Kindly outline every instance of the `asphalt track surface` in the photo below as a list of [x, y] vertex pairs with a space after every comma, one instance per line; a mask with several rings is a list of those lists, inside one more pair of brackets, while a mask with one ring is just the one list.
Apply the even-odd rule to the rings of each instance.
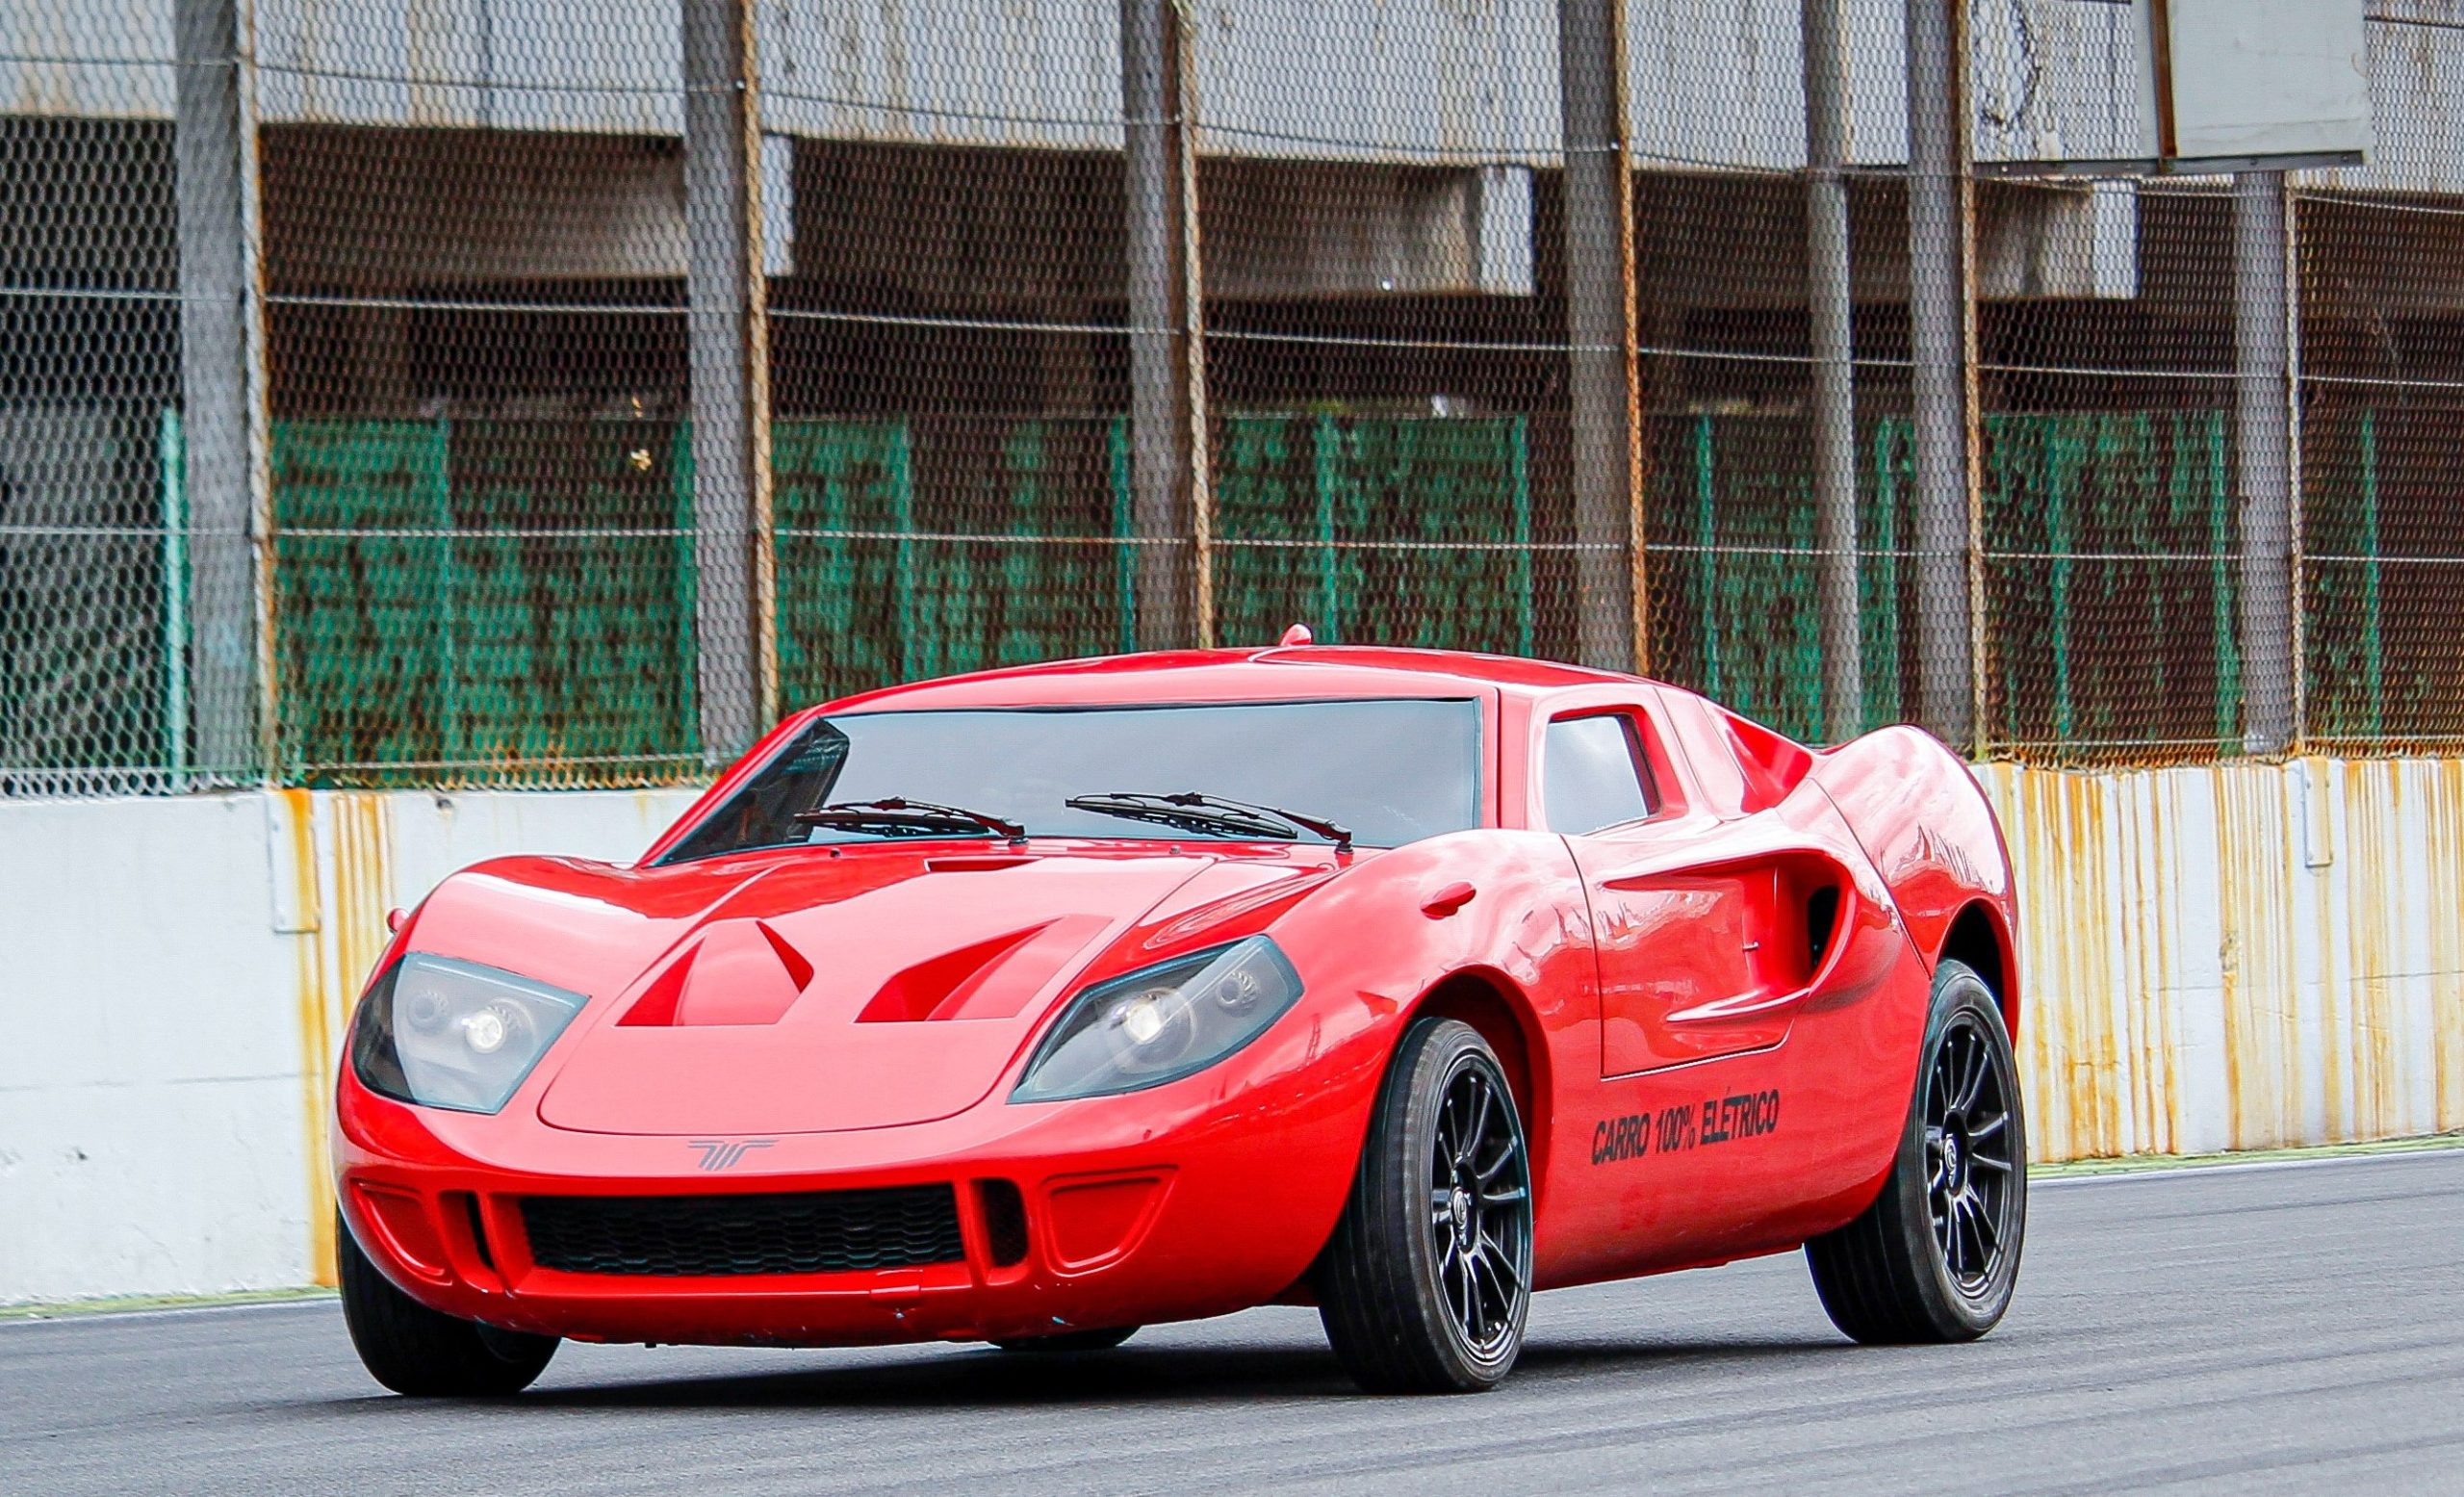
[[34, 1494], [733, 1493], [1392, 1492], [1870, 1491], [2092, 1493], [2134, 1490], [2464, 1493], [2464, 1151], [2039, 1184], [2017, 1302], [2000, 1331], [1972, 1347], [1859, 1350], [1835, 1335], [1795, 1255], [1540, 1298], [1522, 1367], [1501, 1391], [1472, 1398], [1371, 1399], [1352, 1392], [1323, 1347], [1313, 1311], [1283, 1308], [1145, 1332], [1119, 1351], [1063, 1360], [952, 1347], [841, 1353], [567, 1347], [533, 1392], [502, 1406], [417, 1403], [381, 1394], [357, 1367], [331, 1302], [0, 1323], [0, 1494]]

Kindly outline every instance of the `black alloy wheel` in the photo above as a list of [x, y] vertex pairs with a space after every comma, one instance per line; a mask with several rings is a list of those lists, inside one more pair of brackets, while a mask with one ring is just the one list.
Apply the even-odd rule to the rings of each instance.
[[1339, 1358], [1360, 1385], [1372, 1392], [1479, 1391], [1501, 1381], [1518, 1357], [1532, 1287], [1533, 1212], [1528, 1150], [1515, 1098], [1494, 1054], [1476, 1029], [1454, 1020], [1422, 1020], [1405, 1032], [1381, 1089], [1350, 1200], [1317, 1271], [1322, 1318]]
[[1955, 961], [1943, 961], [1937, 969], [1915, 1087], [1890, 1174], [1876, 1200], [1854, 1221], [1807, 1244], [1806, 1253], [1823, 1306], [1838, 1329], [1861, 1343], [1905, 1344], [1972, 1340], [1994, 1329], [2008, 1308], [2015, 1284], [2024, 1238], [2026, 1204], [2026, 1122], [2007, 1028], [1995, 996], [1973, 970]]
[[2015, 1247], [2016, 1180], [2021, 1162], [2013, 1157], [2012, 1084], [1983, 1025], [1971, 1013], [1955, 1017], [1937, 1048], [1926, 1085], [1924, 1143], [1929, 1217], [1944, 1269], [1964, 1295], [1984, 1294], [2006, 1249]]
[[1519, 1332], [1530, 1282], [1531, 1226], [1527, 1164], [1511, 1100], [1493, 1068], [1469, 1064], [1454, 1072], [1448, 1083], [1431, 1149], [1429, 1246], [1452, 1323], [1476, 1356], [1495, 1358]]

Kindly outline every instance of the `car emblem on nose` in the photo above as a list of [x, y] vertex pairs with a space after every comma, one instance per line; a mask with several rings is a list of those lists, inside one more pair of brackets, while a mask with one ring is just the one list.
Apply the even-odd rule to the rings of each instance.
[[733, 1141], [707, 1139], [690, 1140], [687, 1147], [701, 1151], [703, 1156], [699, 1168], [706, 1172], [726, 1171], [738, 1164], [749, 1151], [772, 1148], [778, 1140], [762, 1138]]

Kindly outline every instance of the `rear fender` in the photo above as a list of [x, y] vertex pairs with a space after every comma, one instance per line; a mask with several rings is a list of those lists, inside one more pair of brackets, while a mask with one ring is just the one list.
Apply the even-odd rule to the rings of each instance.
[[[2015, 891], [2006, 845], [1992, 808], [1964, 763], [1938, 740], [1915, 728], [1896, 727], [1873, 733], [1822, 756], [1812, 777], [1837, 807], [1888, 889], [1913, 943], [1929, 967], [1938, 964], [1955, 923], [1971, 908], [1981, 908], [1992, 923], [2001, 952], [2012, 952]], [[2007, 1012], [2016, 1013], [2016, 977], [2007, 962], [2005, 971], [1984, 974], [2000, 989]]]

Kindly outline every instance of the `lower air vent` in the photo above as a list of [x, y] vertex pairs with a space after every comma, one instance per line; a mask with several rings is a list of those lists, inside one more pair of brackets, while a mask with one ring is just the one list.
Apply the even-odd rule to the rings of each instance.
[[1023, 1200], [1018, 1186], [1010, 1181], [996, 1179], [977, 1182], [978, 1199], [984, 1221], [988, 1253], [995, 1267], [1009, 1267], [1025, 1259], [1029, 1247]]
[[963, 1257], [953, 1187], [941, 1184], [822, 1193], [618, 1198], [589, 1197], [530, 1197], [520, 1202], [533, 1260], [542, 1268], [580, 1274], [671, 1277], [816, 1274], [961, 1261]]

